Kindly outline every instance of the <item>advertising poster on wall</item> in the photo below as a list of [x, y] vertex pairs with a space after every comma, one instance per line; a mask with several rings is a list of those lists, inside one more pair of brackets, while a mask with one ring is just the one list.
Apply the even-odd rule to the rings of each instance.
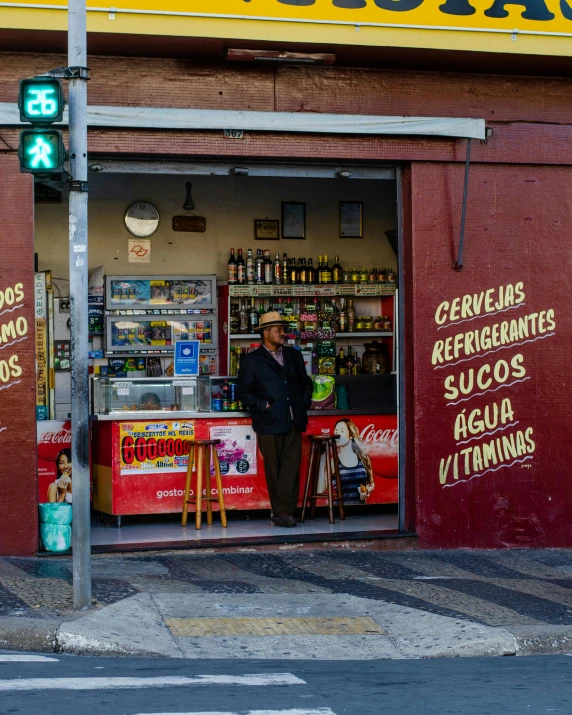
[[38, 480], [38, 503], [72, 502], [72, 489], [73, 467], [71, 457], [71, 421], [54, 421], [46, 420], [37, 423], [37, 448], [38, 464], [37, 468]]
[[159, 420], [155, 422], [121, 422], [119, 426], [120, 448], [120, 475], [185, 472], [188, 464], [189, 440], [195, 436], [195, 424], [193, 420], [168, 421]]
[[45, 273], [35, 273], [35, 335], [36, 357], [36, 420], [49, 420], [49, 398], [48, 375], [49, 364], [47, 327], [48, 323], [48, 302]]
[[[396, 415], [346, 415], [342, 413], [338, 416], [310, 417], [307, 433], [318, 434], [336, 433], [340, 435], [337, 445], [340, 473], [344, 503], [348, 505], [371, 504], [389, 504], [398, 502], [398, 435]], [[303, 440], [302, 475], [306, 473], [309, 454], [308, 440]], [[324, 459], [322, 456], [318, 485], [318, 492], [325, 488]]]
[[210, 426], [210, 439], [221, 439], [221, 444], [217, 448], [222, 475], [238, 476], [257, 475], [257, 446], [256, 435], [250, 425], [236, 424]]

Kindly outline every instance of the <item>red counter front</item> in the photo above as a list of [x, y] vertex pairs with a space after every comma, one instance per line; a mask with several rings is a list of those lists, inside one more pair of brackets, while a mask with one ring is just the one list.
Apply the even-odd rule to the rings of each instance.
[[[188, 456], [187, 440], [213, 438], [222, 439], [219, 451], [227, 509], [250, 510], [269, 508], [262, 458], [257, 447], [257, 440], [249, 418], [215, 417], [207, 416], [173, 419], [137, 420], [122, 419], [93, 422], [93, 503], [97, 510], [114, 516], [181, 512]], [[333, 432], [341, 419], [345, 419], [347, 428], [371, 463], [374, 486], [367, 499], [368, 504], [397, 503], [398, 446], [397, 415], [311, 415], [307, 433]], [[309, 441], [304, 437], [301, 469], [302, 489], [308, 461]]]

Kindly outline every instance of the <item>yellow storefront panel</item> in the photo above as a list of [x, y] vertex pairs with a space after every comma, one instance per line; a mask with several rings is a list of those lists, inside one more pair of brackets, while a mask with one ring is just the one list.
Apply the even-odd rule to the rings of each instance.
[[[93, 32], [261, 40], [282, 42], [429, 48], [548, 55], [572, 55], [572, 0], [521, 0], [518, 4], [497, 0], [144, 0], [125, 0], [111, 5], [88, 5], [88, 29]], [[4, 28], [62, 30], [67, 26], [66, 5], [45, 0], [33, 2], [0, 2], [0, 26]]]

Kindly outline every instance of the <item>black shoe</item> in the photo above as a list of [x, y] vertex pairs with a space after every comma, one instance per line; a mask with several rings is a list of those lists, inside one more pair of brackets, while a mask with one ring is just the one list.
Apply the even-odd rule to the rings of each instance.
[[271, 517], [271, 521], [275, 524], [274, 525], [287, 528], [295, 527], [297, 523], [294, 517], [290, 515], [286, 514], [279, 514], [281, 515]]

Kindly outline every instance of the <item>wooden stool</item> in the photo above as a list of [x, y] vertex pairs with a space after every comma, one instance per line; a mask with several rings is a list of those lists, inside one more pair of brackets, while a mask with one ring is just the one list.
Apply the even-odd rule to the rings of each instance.
[[[207, 524], [212, 525], [212, 502], [217, 501], [220, 509], [221, 525], [226, 529], [227, 523], [220, 469], [216, 445], [220, 444], [222, 440], [189, 440], [189, 456], [186, 480], [182, 520], [182, 527], [187, 525], [188, 504], [196, 504], [196, 529], [201, 530], [202, 504], [206, 501]], [[210, 473], [211, 455], [214, 466], [216, 484], [218, 495], [213, 497], [211, 491], [211, 478]], [[196, 464], [196, 497], [191, 499], [190, 492], [193, 464]], [[203, 497], [203, 475], [207, 495]]]
[[[313, 519], [317, 499], [327, 498], [329, 510], [329, 520], [332, 525], [334, 521], [334, 501], [338, 502], [340, 520], [345, 519], [338, 455], [336, 445], [336, 441], [340, 435], [333, 435], [308, 435], [311, 445], [308, 469], [306, 480], [302, 512], [300, 521], [304, 522], [306, 514], [306, 509], [309, 501], [311, 506], [310, 519]], [[320, 462], [322, 450], [325, 454], [325, 473], [327, 485], [327, 491], [318, 495], [317, 490]], [[332, 477], [336, 478], [336, 486], [334, 491]]]

